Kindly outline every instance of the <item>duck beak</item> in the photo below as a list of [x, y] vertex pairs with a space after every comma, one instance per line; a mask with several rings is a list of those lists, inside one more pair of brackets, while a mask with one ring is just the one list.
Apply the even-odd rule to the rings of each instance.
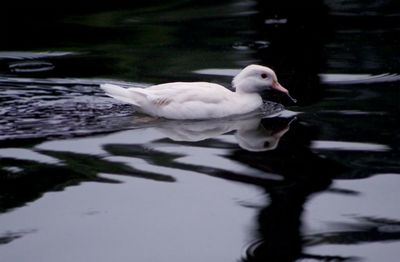
[[284, 93], [287, 94], [289, 93], [288, 90], [281, 85], [280, 84], [278, 81], [274, 80], [272, 84], [272, 87], [276, 90]]
[[274, 80], [272, 84], [272, 88], [276, 90], [284, 93], [295, 103], [297, 102], [297, 100], [290, 96], [289, 91], [281, 85], [280, 84], [278, 81]]

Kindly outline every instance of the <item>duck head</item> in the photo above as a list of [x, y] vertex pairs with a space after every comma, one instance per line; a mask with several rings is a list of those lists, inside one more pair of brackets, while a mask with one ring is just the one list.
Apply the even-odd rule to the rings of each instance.
[[293, 102], [297, 101], [291, 97], [288, 90], [281, 85], [278, 81], [277, 77], [274, 71], [268, 67], [257, 65], [249, 65], [243, 69], [240, 73], [233, 78], [232, 84], [237, 92], [248, 93], [258, 93], [265, 90], [275, 90], [286, 94]]

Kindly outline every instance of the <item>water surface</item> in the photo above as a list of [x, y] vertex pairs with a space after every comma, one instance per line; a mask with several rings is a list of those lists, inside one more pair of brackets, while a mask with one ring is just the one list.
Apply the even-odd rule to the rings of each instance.
[[[33, 11], [10, 9], [6, 21], [0, 20], [8, 38], [0, 44], [0, 254], [4, 261], [326, 261], [397, 261], [399, 256], [400, 214], [397, 207], [400, 168], [399, 161], [399, 63], [397, 6], [389, 1], [322, 1], [311, 1], [300, 13], [279, 4], [250, 1], [228, 1], [219, 4], [179, 1], [169, 3], [99, 4], [96, 9], [85, 6], [50, 12], [38, 7]], [[251, 63], [269, 65], [276, 70], [280, 81], [300, 102], [295, 105], [279, 94], [264, 94], [269, 100], [260, 111], [249, 115], [219, 120], [177, 121], [150, 118], [137, 113], [133, 108], [105, 96], [98, 85], [107, 82], [127, 86], [144, 87], [170, 81], [211, 81], [230, 87], [231, 78], [243, 67]]]

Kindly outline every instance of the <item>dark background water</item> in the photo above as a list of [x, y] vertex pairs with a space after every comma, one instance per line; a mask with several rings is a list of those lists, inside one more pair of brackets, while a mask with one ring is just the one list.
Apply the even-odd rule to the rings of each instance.
[[[326, 1], [121, 1], [71, 1], [14, 3], [1, 10], [0, 74], [0, 256], [6, 261], [166, 261], [398, 261], [400, 232], [399, 193], [399, 131], [400, 5], [395, 1]], [[268, 99], [284, 104], [287, 111], [276, 105], [272, 110], [280, 113], [256, 115], [238, 119], [198, 122], [155, 120], [138, 115], [132, 108], [104, 96], [98, 84], [112, 82], [127, 86], [143, 86], [172, 81], [212, 81], [229, 87], [232, 76], [241, 68], [252, 63], [267, 65], [276, 71], [281, 82], [300, 102], [295, 105], [280, 95], [269, 94]]]

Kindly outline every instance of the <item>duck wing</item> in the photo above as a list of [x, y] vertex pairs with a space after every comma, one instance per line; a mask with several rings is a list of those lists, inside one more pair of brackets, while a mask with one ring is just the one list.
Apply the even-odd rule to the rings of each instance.
[[[176, 82], [152, 86], [152, 87], [140, 90], [141, 93], [146, 95], [147, 103], [143, 103], [141, 108], [146, 113], [157, 116], [176, 119], [194, 119], [216, 117], [216, 114], [225, 114], [225, 104], [232, 99], [234, 93], [222, 86], [215, 84], [203, 82]], [[136, 90], [129, 89], [135, 92]]]
[[[172, 102], [181, 103], [193, 102], [194, 101], [204, 103], [219, 103], [227, 99], [231, 93], [233, 92], [220, 85], [211, 83], [203, 82], [175, 82], [171, 83], [156, 85], [145, 89], [141, 89], [139, 92], [147, 95], [148, 99], [152, 102], [157, 105], [159, 104], [164, 105]], [[137, 91], [135, 87], [127, 90]]]

